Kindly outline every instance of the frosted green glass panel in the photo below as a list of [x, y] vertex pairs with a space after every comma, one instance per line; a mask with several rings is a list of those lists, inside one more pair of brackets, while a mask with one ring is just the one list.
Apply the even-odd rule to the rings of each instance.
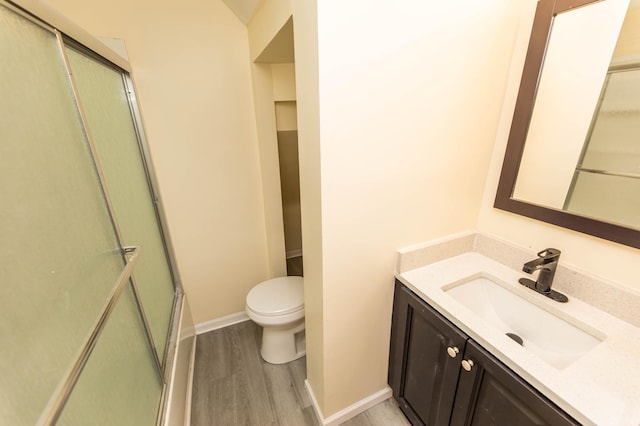
[[121, 73], [68, 47], [67, 53], [88, 125], [98, 157], [124, 244], [143, 246], [144, 252], [136, 268], [134, 275], [160, 360], [162, 360], [167, 339], [173, 304], [174, 288], [150, 192]]
[[640, 69], [612, 71], [608, 74], [600, 106], [594, 118], [592, 131], [580, 166], [584, 168], [602, 170], [617, 173], [629, 173], [640, 175]]
[[101, 425], [136, 426], [155, 425], [162, 391], [162, 383], [146, 336], [146, 332], [129, 283], [121, 295], [96, 344], [66, 404], [57, 425]]
[[2, 280], [2, 294], [0, 298], [0, 423], [10, 425], [34, 425], [58, 384], [74, 359], [99, 315], [124, 265], [75, 105], [55, 36], [51, 33], [4, 7], [0, 6], [0, 209], [0, 276]]
[[565, 210], [585, 216], [599, 219], [604, 218], [609, 222], [620, 224], [624, 226], [640, 229], [640, 210], [637, 205], [640, 198], [640, 179], [630, 177], [606, 175], [580, 171], [576, 176], [573, 188]]

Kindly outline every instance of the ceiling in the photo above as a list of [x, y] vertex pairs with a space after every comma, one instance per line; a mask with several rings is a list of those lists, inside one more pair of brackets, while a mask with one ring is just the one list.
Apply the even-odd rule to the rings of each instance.
[[[258, 63], [295, 63], [294, 50], [293, 27], [293, 19], [290, 17], [280, 30], [258, 56], [254, 61]], [[234, 13], [240, 21], [247, 25], [264, 0], [222, 0]]]
[[247, 25], [250, 20], [260, 4], [263, 0], [222, 0], [235, 14], [240, 20], [242, 22]]

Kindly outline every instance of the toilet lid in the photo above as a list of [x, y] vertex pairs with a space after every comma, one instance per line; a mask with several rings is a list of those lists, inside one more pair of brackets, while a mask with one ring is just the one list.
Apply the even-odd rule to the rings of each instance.
[[246, 301], [247, 306], [253, 311], [258, 314], [265, 315], [284, 315], [302, 309], [304, 304], [303, 281], [303, 277], [290, 276], [271, 279], [263, 282], [254, 287], [247, 296]]

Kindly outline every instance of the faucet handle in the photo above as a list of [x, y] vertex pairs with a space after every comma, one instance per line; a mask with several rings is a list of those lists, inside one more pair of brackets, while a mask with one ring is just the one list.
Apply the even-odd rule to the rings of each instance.
[[537, 255], [545, 260], [545, 263], [553, 261], [558, 261], [556, 260], [560, 257], [561, 251], [557, 249], [553, 248], [547, 248], [537, 253]]

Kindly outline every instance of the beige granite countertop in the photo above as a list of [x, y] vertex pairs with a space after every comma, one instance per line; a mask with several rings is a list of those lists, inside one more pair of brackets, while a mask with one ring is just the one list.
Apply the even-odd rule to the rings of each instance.
[[[526, 275], [476, 252], [470, 251], [423, 266], [412, 265], [412, 269], [397, 272], [396, 277], [418, 295], [509, 367], [577, 420], [585, 424], [604, 425], [640, 425], [640, 328], [586, 303], [566, 292], [570, 299], [568, 303], [560, 304], [519, 285], [517, 279]], [[530, 291], [529, 299], [534, 300], [537, 305], [595, 329], [603, 340], [592, 349], [571, 364], [561, 369], [555, 368], [504, 335], [502, 331], [484, 321], [443, 291], [442, 287], [479, 273], [487, 273], [512, 286], [514, 292]]]

